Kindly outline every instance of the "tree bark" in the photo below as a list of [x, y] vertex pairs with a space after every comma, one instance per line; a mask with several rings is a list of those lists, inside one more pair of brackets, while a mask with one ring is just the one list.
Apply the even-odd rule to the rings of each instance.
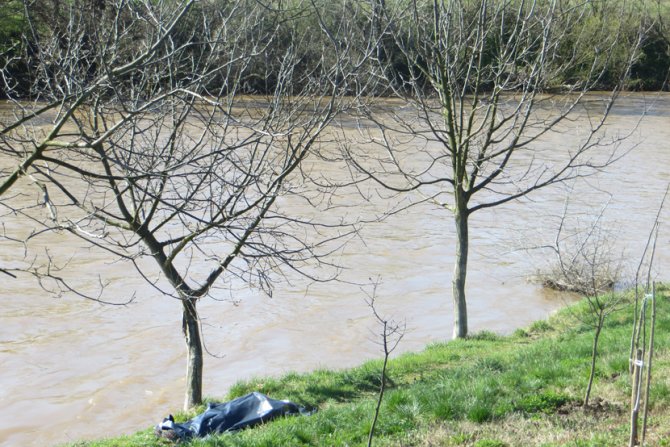
[[184, 404], [184, 409], [186, 410], [202, 403], [203, 352], [202, 341], [199, 320], [196, 307], [197, 300], [191, 297], [183, 299], [183, 313], [182, 328], [187, 347], [187, 371], [186, 392]]
[[452, 284], [452, 291], [454, 303], [454, 317], [453, 338], [465, 338], [468, 334], [467, 311], [465, 289], [467, 271], [469, 242], [468, 225], [468, 209], [464, 206], [459, 206], [455, 213], [455, 220], [457, 240], [456, 256], [454, 274]]

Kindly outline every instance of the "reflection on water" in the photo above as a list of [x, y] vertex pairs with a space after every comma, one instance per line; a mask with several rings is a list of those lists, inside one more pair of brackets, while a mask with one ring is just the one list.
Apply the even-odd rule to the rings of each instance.
[[[0, 440], [1, 445], [45, 445], [85, 438], [109, 436], [141, 429], [158, 421], [168, 412], [182, 405], [185, 350], [180, 332], [180, 307], [173, 300], [162, 297], [136, 277], [130, 265], [108, 262], [104, 257], [62, 234], [46, 243], [55, 255], [73, 257], [78, 277], [85, 279], [101, 275], [110, 281], [107, 293], [121, 301], [137, 292], [137, 298], [128, 306], [110, 307], [66, 295], [58, 299], [46, 293], [32, 280], [2, 278], [0, 321], [0, 407], [4, 409]], [[375, 324], [359, 287], [341, 283], [312, 284], [296, 279], [289, 285], [279, 283], [272, 299], [257, 291], [240, 288], [231, 296], [221, 292], [221, 301], [208, 300], [201, 305], [207, 348], [213, 355], [205, 359], [205, 393], [222, 397], [233, 382], [250, 376], [309, 370], [320, 367], [346, 367], [380, 355], [374, 336]], [[378, 300], [383, 314], [407, 321], [408, 331], [399, 349], [419, 350], [427, 343], [447, 339], [451, 333], [450, 286], [454, 240], [451, 217], [443, 211], [425, 205], [362, 229], [364, 244], [357, 240], [348, 245], [338, 261], [347, 267], [341, 278], [352, 283], [379, 277]], [[468, 283], [469, 313], [472, 331], [491, 330], [504, 333], [543, 318], [570, 298], [542, 290], [525, 280], [548, 260], [542, 254], [522, 250], [553, 236], [555, 217], [565, 198], [564, 188], [545, 189], [528, 200], [473, 214], [472, 245]], [[670, 175], [670, 126], [670, 97], [654, 103], [636, 96], [615, 112], [610, 127], [628, 130], [637, 123], [641, 109], [651, 110], [629, 143], [640, 145], [610, 171], [575, 184], [574, 209], [586, 215], [603, 205], [608, 192], [614, 195], [605, 215], [605, 223], [616, 232], [621, 247], [633, 259], [639, 258]], [[668, 266], [670, 238], [666, 232], [658, 246], [656, 266]], [[0, 254], [2, 266], [15, 261], [20, 250], [13, 246]], [[5, 216], [2, 224], [10, 231], [23, 225]]]

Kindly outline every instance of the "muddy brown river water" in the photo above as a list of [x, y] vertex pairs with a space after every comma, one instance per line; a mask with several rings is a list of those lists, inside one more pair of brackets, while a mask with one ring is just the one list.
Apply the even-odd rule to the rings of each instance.
[[[136, 293], [136, 299], [127, 306], [106, 306], [69, 295], [55, 297], [44, 292], [32, 279], [0, 277], [0, 446], [44, 446], [82, 439], [120, 435], [153, 425], [169, 412], [181, 407], [184, 387], [185, 349], [180, 331], [180, 305], [148, 287], [129, 265], [113, 263], [66, 235], [52, 235], [46, 244], [55, 256], [71, 256], [79, 278], [95, 278], [101, 273], [108, 282], [107, 293], [121, 298]], [[234, 382], [254, 376], [352, 366], [380, 355], [372, 316], [360, 287], [343, 283], [308, 284], [297, 278], [288, 285], [279, 281], [272, 298], [235, 284], [232, 296], [221, 292], [220, 301], [208, 300], [200, 305], [207, 348], [213, 355], [205, 358], [204, 391], [208, 396], [223, 396]], [[337, 261], [346, 267], [342, 280], [359, 283], [371, 277], [381, 279], [377, 294], [382, 313], [407, 322], [407, 331], [398, 352], [420, 350], [425, 344], [450, 338], [452, 314], [450, 284], [453, 262], [454, 232], [451, 216], [442, 210], [424, 205], [362, 229], [362, 239], [348, 244]], [[549, 261], [546, 253], [524, 250], [553, 238], [567, 189], [560, 187], [542, 190], [526, 200], [473, 214], [468, 288], [470, 331], [489, 330], [505, 334], [544, 317], [574, 298], [543, 290], [526, 279]], [[609, 128], [631, 130], [645, 108], [649, 112], [625, 144], [637, 146], [626, 157], [605, 172], [573, 184], [572, 210], [576, 215], [591, 216], [612, 196], [602, 222], [616, 235], [617, 247], [638, 262], [663, 194], [670, 180], [670, 95], [632, 95], [615, 109]], [[653, 276], [658, 279], [670, 280], [670, 209], [664, 211]], [[23, 254], [20, 246], [2, 242], [0, 266]], [[25, 224], [5, 215], [2, 223], [9, 232]]]

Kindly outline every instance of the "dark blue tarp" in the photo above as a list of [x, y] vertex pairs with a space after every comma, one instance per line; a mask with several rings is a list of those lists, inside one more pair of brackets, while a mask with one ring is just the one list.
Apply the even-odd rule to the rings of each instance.
[[155, 428], [156, 435], [170, 439], [189, 439], [193, 437], [204, 437], [210, 434], [236, 430], [250, 427], [277, 417], [292, 414], [309, 413], [304, 409], [291, 402], [272, 399], [261, 393], [254, 392], [226, 403], [209, 403], [206, 411], [184, 423], [175, 423], [171, 415]]

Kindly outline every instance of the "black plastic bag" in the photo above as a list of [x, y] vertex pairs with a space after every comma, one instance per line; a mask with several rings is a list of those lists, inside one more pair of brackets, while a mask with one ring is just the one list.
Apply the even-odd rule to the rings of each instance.
[[185, 440], [194, 437], [204, 437], [210, 434], [220, 433], [242, 429], [266, 422], [279, 416], [299, 414], [310, 414], [305, 409], [291, 402], [272, 399], [259, 392], [253, 392], [244, 396], [225, 403], [209, 403], [206, 411], [184, 423], [175, 423], [172, 414], [154, 429], [157, 436], [175, 440]]

